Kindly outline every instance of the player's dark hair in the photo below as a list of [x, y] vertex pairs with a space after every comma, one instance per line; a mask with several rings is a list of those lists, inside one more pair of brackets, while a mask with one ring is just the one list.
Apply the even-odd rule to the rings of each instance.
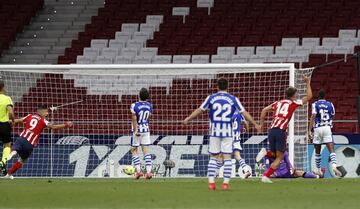
[[325, 99], [326, 95], [325, 91], [322, 89], [320, 89], [318, 93], [318, 98], [321, 99]]
[[228, 88], [228, 81], [224, 78], [219, 78], [217, 81], [217, 85], [220, 91], [221, 90], [227, 90]]
[[37, 109], [38, 110], [45, 110], [49, 108], [45, 105], [39, 105]]
[[140, 96], [140, 100], [143, 101], [147, 101], [145, 100], [149, 99], [149, 91], [145, 88], [141, 88], [139, 95]]
[[0, 91], [4, 89], [3, 88], [5, 87], [5, 84], [3, 80], [0, 80]]
[[287, 98], [289, 99], [295, 95], [297, 91], [298, 90], [294, 87], [288, 87], [285, 92]]

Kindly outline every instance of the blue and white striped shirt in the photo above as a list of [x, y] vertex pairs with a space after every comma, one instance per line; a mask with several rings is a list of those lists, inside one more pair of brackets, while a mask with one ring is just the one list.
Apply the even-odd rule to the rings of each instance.
[[148, 102], [144, 101], [140, 101], [132, 104], [130, 109], [132, 113], [136, 115], [138, 128], [138, 133], [145, 133], [150, 132], [149, 123], [150, 114], [152, 113], [152, 104]]
[[237, 109], [241, 113], [245, 110], [238, 98], [224, 91], [219, 91], [219, 92], [211, 95], [207, 97], [203, 103], [201, 104], [200, 109], [204, 110], [209, 110], [210, 128], [210, 136], [217, 137], [233, 137], [233, 128], [232, 119], [235, 112]]
[[323, 100], [318, 100], [312, 104], [312, 114], [314, 114], [316, 115], [314, 123], [314, 128], [325, 126], [329, 126], [332, 127], [332, 122], [333, 117], [335, 114], [335, 109], [333, 103], [329, 101]]

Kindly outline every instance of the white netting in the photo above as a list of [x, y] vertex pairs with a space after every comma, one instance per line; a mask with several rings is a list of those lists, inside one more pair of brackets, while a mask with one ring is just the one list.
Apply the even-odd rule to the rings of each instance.
[[[82, 66], [83, 69], [70, 69], [62, 68], [52, 69], [49, 65], [46, 71], [20, 67], [10, 70], [1, 69], [1, 76], [6, 85], [7, 93], [15, 102], [15, 113], [18, 118], [29, 113], [33, 113], [38, 105], [59, 106], [49, 117], [52, 122], [59, 123], [70, 120], [76, 124], [73, 128], [51, 132], [45, 131], [31, 158], [16, 175], [21, 176], [63, 177], [67, 176], [88, 177], [108, 176], [113, 177], [126, 176], [122, 172], [122, 167], [132, 163], [129, 151], [130, 133], [130, 104], [136, 101], [139, 89], [145, 87], [150, 89], [150, 100], [154, 109], [150, 124], [152, 144], [150, 150], [153, 155], [155, 173], [159, 176], [165, 173], [164, 161], [169, 159], [176, 163], [171, 172], [171, 176], [206, 176], [208, 159], [207, 151], [208, 133], [208, 121], [207, 113], [196, 119], [191, 125], [185, 126], [180, 123], [184, 118], [200, 105], [207, 95], [216, 92], [216, 79], [220, 77], [228, 78], [230, 86], [229, 92], [238, 97], [248, 111], [258, 120], [262, 108], [284, 96], [284, 89], [289, 86], [291, 76], [292, 64], [232, 65], [187, 65], [135, 66], [113, 66], [111, 70], [99, 65], [95, 71], [94, 66]], [[306, 133], [307, 128], [307, 106], [296, 112], [295, 119], [295, 140], [295, 153], [295, 164], [297, 168], [306, 169], [307, 165]], [[258, 136], [253, 128], [247, 133], [243, 134], [243, 158], [254, 168], [255, 157], [261, 147], [267, 147], [266, 133]], [[304, 94], [305, 88], [301, 79], [303, 74], [311, 75], [311, 70], [296, 70], [293, 82], [299, 89], [299, 94]], [[14, 134], [18, 134], [21, 127], [14, 127]], [[268, 117], [267, 125], [271, 121]]]

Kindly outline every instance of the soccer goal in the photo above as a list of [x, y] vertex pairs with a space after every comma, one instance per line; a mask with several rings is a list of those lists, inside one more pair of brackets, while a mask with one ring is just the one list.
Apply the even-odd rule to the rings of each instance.
[[[131, 164], [130, 148], [131, 122], [130, 104], [138, 100], [139, 88], [146, 87], [150, 92], [150, 102], [154, 105], [150, 124], [152, 145], [150, 149], [154, 162], [153, 170], [156, 177], [164, 176], [179, 177], [205, 177], [207, 172], [208, 157], [208, 115], [205, 113], [189, 125], [180, 124], [184, 118], [202, 103], [209, 94], [216, 92], [216, 81], [220, 76], [229, 80], [229, 92], [239, 98], [246, 110], [258, 121], [262, 108], [284, 97], [284, 90], [290, 85], [298, 88], [299, 97], [305, 95], [304, 75], [311, 76], [312, 69], [295, 69], [293, 64], [172, 64], [157, 65], [0, 65], [1, 79], [5, 81], [6, 94], [13, 98], [15, 105], [15, 113], [17, 117], [22, 117], [29, 113], [34, 113], [39, 105], [47, 105], [50, 109], [49, 121], [54, 122], [74, 121], [75, 127], [59, 131], [45, 130], [38, 145], [24, 167], [18, 171], [17, 176], [28, 177], [129, 177], [122, 172], [125, 166]], [[293, 120], [290, 124], [288, 141], [290, 157], [296, 168], [308, 170], [307, 151], [307, 137], [308, 105], [296, 110]], [[242, 156], [255, 171], [255, 156], [262, 147], [267, 147], [267, 133], [258, 134], [251, 125], [250, 130], [242, 134]], [[23, 127], [16, 125], [13, 129], [14, 139]], [[234, 175], [237, 175], [238, 165], [234, 164]], [[272, 116], [269, 116], [266, 124], [269, 125]]]

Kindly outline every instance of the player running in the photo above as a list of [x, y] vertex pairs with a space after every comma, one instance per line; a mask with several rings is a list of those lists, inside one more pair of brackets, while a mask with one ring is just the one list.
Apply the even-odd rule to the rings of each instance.
[[25, 162], [30, 156], [33, 150], [37, 145], [41, 133], [45, 128], [56, 129], [60, 129], [72, 127], [72, 122], [66, 122], [62, 124], [55, 125], [50, 123], [46, 118], [49, 113], [47, 106], [41, 106], [37, 108], [37, 113], [33, 114], [29, 114], [25, 117], [20, 119], [15, 119], [15, 124], [21, 123], [25, 125], [25, 129], [19, 134], [19, 136], [13, 145], [12, 150], [7, 160], [9, 161], [13, 157], [18, 154], [19, 158], [17, 162], [13, 165], [5, 177], [13, 178], [12, 174], [14, 174], [17, 170], [21, 168]]
[[[320, 174], [316, 174], [311, 172], [307, 172], [300, 170], [296, 170], [291, 163], [288, 156], [288, 152], [286, 150], [283, 155], [283, 159], [280, 161], [280, 165], [279, 166], [271, 176], [271, 178], [296, 178], [300, 177], [305, 178], [323, 178], [324, 176], [324, 169]], [[264, 148], [262, 148], [256, 157], [256, 162], [260, 162], [265, 156], [265, 163], [266, 169], [269, 169], [271, 164], [275, 159], [275, 157], [271, 151]]]
[[141, 146], [144, 157], [146, 170], [145, 179], [151, 179], [153, 175], [151, 172], [152, 168], [152, 157], [150, 153], [149, 155], [148, 147], [151, 143], [150, 138], [150, 131], [149, 124], [150, 116], [152, 112], [152, 104], [146, 101], [149, 99], [149, 92], [145, 87], [140, 90], [139, 96], [140, 100], [132, 104], [130, 110], [132, 114], [132, 129], [133, 133], [130, 144], [131, 144], [132, 163], [136, 170], [135, 179], [138, 179], [144, 175], [141, 170], [140, 165], [140, 159], [137, 153], [138, 147]]
[[224, 180], [222, 186], [223, 191], [229, 189], [229, 183], [231, 176], [232, 168], [231, 157], [233, 150], [232, 151], [233, 139], [233, 132], [232, 119], [236, 110], [237, 110], [251, 123], [260, 131], [260, 127], [254, 120], [250, 114], [243, 107], [238, 98], [228, 93], [227, 94], [228, 82], [224, 77], [217, 80], [218, 92], [207, 97], [198, 109], [197, 109], [182, 122], [187, 125], [192, 119], [209, 109], [210, 128], [209, 133], [210, 131], [209, 147], [210, 159], [208, 165], [208, 176], [209, 182], [208, 187], [211, 191], [216, 189], [215, 178], [218, 168], [218, 163], [219, 155], [222, 154], [224, 159]]
[[248, 178], [251, 174], [250, 169], [249, 171], [248, 166], [245, 161], [241, 156], [242, 147], [241, 144], [241, 135], [242, 131], [243, 133], [249, 130], [249, 126], [248, 122], [244, 119], [242, 114], [237, 110], [234, 114], [233, 119], [233, 151], [234, 157], [237, 162], [239, 162], [240, 166], [241, 167], [244, 174], [244, 178]]
[[260, 124], [261, 128], [263, 128], [266, 115], [269, 111], [274, 111], [273, 119], [271, 125], [270, 129], [268, 133], [268, 137], [270, 149], [273, 154], [276, 158], [271, 164], [271, 166], [265, 172], [262, 177], [261, 181], [265, 183], [272, 183], [270, 178], [275, 171], [279, 166], [282, 159], [283, 159], [283, 155], [286, 150], [287, 128], [288, 124], [290, 121], [294, 112], [298, 107], [303, 105], [310, 101], [312, 97], [312, 91], [309, 77], [308, 79], [305, 75], [304, 79], [306, 83], [306, 95], [300, 100], [296, 100], [297, 94], [296, 95], [297, 89], [293, 87], [288, 87], [285, 92], [286, 94], [286, 99], [281, 100], [277, 101], [266, 107], [262, 110], [260, 118]]
[[334, 151], [334, 145], [331, 128], [332, 128], [332, 120], [335, 114], [335, 109], [333, 103], [329, 101], [325, 100], [326, 94], [324, 90], [320, 90], [318, 93], [318, 100], [312, 104], [312, 115], [310, 120], [309, 131], [309, 135], [310, 143], [312, 141], [314, 145], [315, 151], [315, 155], [316, 169], [314, 172], [318, 174], [322, 172], [320, 168], [321, 164], [321, 145], [325, 143], [330, 154], [330, 158], [332, 166], [332, 170], [337, 177], [341, 177], [342, 173], [337, 169], [336, 155]]

